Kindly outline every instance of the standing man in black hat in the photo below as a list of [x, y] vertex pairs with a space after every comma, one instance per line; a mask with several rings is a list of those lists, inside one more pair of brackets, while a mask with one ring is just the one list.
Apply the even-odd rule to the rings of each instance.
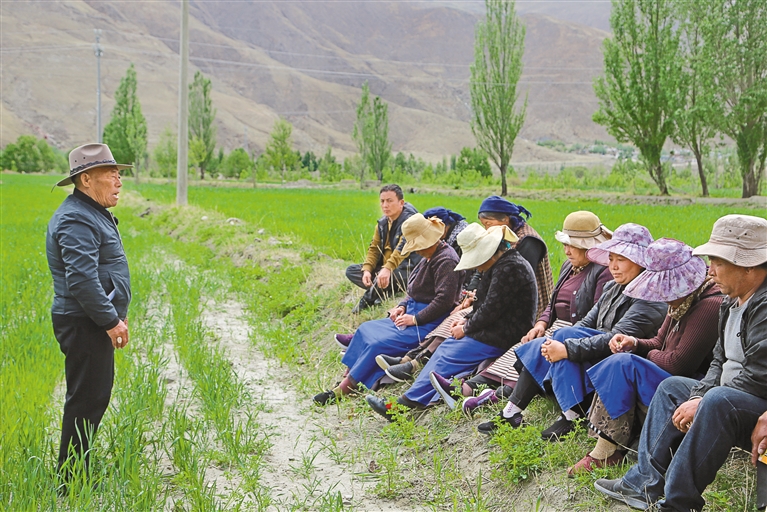
[[132, 166], [116, 164], [108, 146], [101, 144], [86, 144], [75, 149], [69, 155], [70, 175], [56, 186], [75, 185], [74, 192], [64, 200], [49, 222], [46, 237], [46, 252], [54, 286], [52, 321], [55, 336], [64, 355], [67, 389], [58, 462], [59, 469], [65, 478], [71, 476], [72, 464], [69, 456], [84, 457], [84, 464], [87, 469], [90, 444], [109, 403], [114, 377], [114, 349], [124, 348], [129, 343], [129, 332], [126, 318], [131, 296], [129, 269], [116, 219], [107, 209], [116, 206], [122, 185], [120, 171]]

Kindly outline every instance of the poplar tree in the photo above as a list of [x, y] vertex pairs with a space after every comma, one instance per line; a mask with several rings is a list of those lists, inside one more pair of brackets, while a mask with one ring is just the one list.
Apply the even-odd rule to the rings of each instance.
[[513, 152], [515, 141], [523, 125], [526, 115], [527, 97], [521, 105], [517, 106], [519, 98], [518, 85], [523, 69], [522, 59], [524, 51], [525, 26], [516, 15], [514, 1], [500, 0], [485, 0], [486, 20], [477, 23], [475, 30], [475, 57], [471, 69], [470, 93], [473, 115], [471, 127], [480, 148], [485, 151], [501, 172], [502, 196], [507, 196], [506, 176]]
[[300, 162], [300, 155], [293, 149], [292, 134], [292, 126], [288, 121], [281, 119], [277, 119], [274, 124], [265, 148], [264, 157], [267, 164], [275, 170], [281, 172], [281, 179], [285, 182], [285, 172], [295, 170]]
[[677, 112], [675, 132], [673, 136], [674, 141], [689, 148], [695, 158], [704, 198], [710, 195], [703, 165], [703, 156], [710, 151], [709, 141], [716, 135], [715, 121], [716, 111], [712, 93], [712, 74], [711, 63], [705, 59], [702, 34], [703, 12], [698, 8], [699, 0], [680, 0], [678, 4], [681, 33], [680, 45], [684, 63], [682, 73], [680, 95], [680, 107]]
[[362, 87], [362, 92], [360, 102], [357, 107], [357, 115], [352, 136], [357, 145], [361, 160], [360, 180], [362, 185], [364, 181], [365, 168], [369, 166], [380, 183], [383, 179], [383, 170], [391, 157], [391, 144], [388, 138], [388, 105], [379, 96], [375, 96], [371, 102], [368, 83], [366, 81]]
[[211, 97], [212, 85], [210, 79], [205, 78], [201, 71], [196, 71], [193, 82], [189, 86], [189, 129], [190, 151], [200, 171], [200, 179], [204, 179], [205, 172], [212, 160], [216, 146], [217, 129], [214, 123], [217, 111], [213, 106]]
[[676, 112], [680, 105], [681, 65], [677, 15], [671, 0], [613, 0], [610, 21], [613, 35], [603, 42], [604, 64], [604, 76], [596, 79], [594, 88], [600, 106], [593, 116], [594, 121], [606, 127], [607, 131], [620, 142], [630, 143], [638, 148], [647, 170], [663, 195], [668, 195], [667, 172], [661, 162], [661, 153], [666, 140], [674, 134]]
[[110, 120], [104, 129], [103, 140], [110, 148], [117, 162], [133, 164], [136, 178], [138, 179], [140, 163], [146, 153], [147, 141], [147, 126], [137, 94], [137, 77], [134, 65], [131, 63], [125, 75], [121, 80], [115, 94], [115, 105], [112, 111]]
[[702, 12], [701, 35], [703, 42], [702, 59], [712, 78], [708, 82], [716, 105], [714, 123], [721, 132], [735, 141], [742, 180], [742, 197], [747, 198], [759, 194], [761, 181], [764, 177], [767, 154], [767, 3], [763, 0], [699, 0], [694, 7]]

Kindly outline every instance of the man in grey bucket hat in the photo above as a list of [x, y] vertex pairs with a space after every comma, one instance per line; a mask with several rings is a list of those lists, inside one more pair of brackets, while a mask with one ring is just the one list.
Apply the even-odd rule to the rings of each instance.
[[661, 383], [652, 399], [640, 439], [638, 461], [621, 480], [596, 480], [595, 487], [601, 492], [632, 507], [645, 510], [656, 502], [659, 511], [700, 511], [704, 505], [703, 493], [727, 458], [733, 445], [752, 451], [752, 462], [767, 444], [764, 434], [756, 435], [757, 419], [767, 411], [767, 219], [745, 215], [728, 215], [715, 222], [709, 242], [695, 249], [693, 255], [708, 256], [710, 263], [709, 274], [727, 297], [722, 304], [719, 317], [718, 339], [714, 349], [714, 359], [706, 376], [702, 381], [681, 377], [670, 377]]
[[90, 443], [108, 406], [114, 379], [114, 349], [124, 348], [130, 340], [126, 317], [131, 297], [130, 276], [126, 257], [115, 217], [106, 209], [117, 205], [122, 184], [119, 171], [132, 166], [116, 163], [108, 147], [103, 144], [86, 144], [75, 149], [69, 155], [70, 175], [59, 182], [57, 186], [76, 185], [73, 193], [66, 197], [49, 222], [46, 238], [46, 253], [53, 280], [54, 296], [52, 308], [52, 321], [55, 336], [65, 357], [65, 369], [67, 388], [58, 461], [61, 476], [67, 481], [80, 459], [87, 470]]

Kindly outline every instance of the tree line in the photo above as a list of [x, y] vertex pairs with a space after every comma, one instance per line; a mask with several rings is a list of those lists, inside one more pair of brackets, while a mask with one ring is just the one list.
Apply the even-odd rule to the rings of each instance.
[[[696, 160], [703, 196], [709, 195], [704, 161], [719, 140], [729, 139], [735, 145], [742, 183], [742, 197], [758, 195], [767, 159], [767, 3], [763, 0], [612, 0], [611, 23], [612, 35], [603, 42], [604, 73], [593, 82], [599, 105], [592, 117], [620, 143], [628, 143], [638, 148], [641, 164], [663, 195], [667, 194], [671, 166], [662, 159], [663, 147], [670, 141], [689, 149]], [[457, 166], [416, 164], [408, 166], [394, 159], [389, 138], [388, 105], [382, 98], [371, 94], [368, 82], [363, 83], [351, 136], [357, 150], [357, 157], [337, 161], [330, 148], [319, 158], [310, 151], [302, 155], [293, 148], [291, 123], [278, 118], [263, 152], [257, 156], [240, 147], [225, 155], [217, 140], [211, 81], [198, 70], [189, 88], [189, 161], [201, 179], [213, 173], [226, 177], [287, 180], [319, 174], [324, 180], [357, 179], [363, 183], [368, 176], [379, 181], [402, 172], [449, 184]], [[518, 88], [523, 69], [525, 27], [516, 12], [514, 0], [485, 0], [486, 15], [475, 28], [474, 62], [470, 65], [471, 127], [478, 147], [461, 150], [462, 161], [480, 178], [490, 178], [488, 158], [500, 172], [501, 194], [507, 195], [507, 175], [516, 140], [526, 118], [527, 100]], [[118, 161], [133, 162], [136, 177], [147, 168], [147, 128], [138, 97], [136, 71], [131, 63], [115, 94], [115, 106], [103, 135]], [[3, 152], [2, 167], [22, 170], [39, 165], [55, 168], [52, 153], [32, 140], [20, 141]], [[154, 167], [162, 176], [175, 176], [176, 144], [172, 130], [166, 128], [153, 152]], [[458, 175], [466, 180], [465, 166]]]

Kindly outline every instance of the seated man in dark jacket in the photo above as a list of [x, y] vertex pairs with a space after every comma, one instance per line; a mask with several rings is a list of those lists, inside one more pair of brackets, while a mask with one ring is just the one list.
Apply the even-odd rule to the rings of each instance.
[[622, 479], [595, 481], [595, 487], [601, 492], [632, 507], [647, 510], [663, 496], [655, 511], [700, 511], [705, 504], [702, 494], [726, 460], [733, 446], [739, 446], [747, 450], [753, 448], [751, 438], [758, 420], [767, 408], [767, 219], [743, 215], [727, 215], [716, 222], [709, 242], [695, 249], [694, 254], [708, 256], [710, 261], [709, 274], [728, 298], [723, 301], [719, 316], [718, 340], [714, 349], [714, 358], [704, 379], [700, 381], [684, 377], [670, 377], [661, 383], [652, 399], [640, 437], [638, 461]]
[[[546, 440], [554, 440], [571, 431], [575, 419], [581, 416], [591, 399], [586, 370], [611, 354], [609, 343], [614, 334], [620, 333], [648, 339], [656, 334], [665, 317], [667, 305], [661, 302], [651, 302], [630, 298], [622, 293], [625, 287], [644, 270], [645, 253], [648, 245], [653, 241], [649, 232], [645, 227], [635, 224], [624, 224], [615, 230], [612, 238], [587, 251], [589, 260], [608, 267], [615, 281], [607, 284], [598, 302], [584, 318], [573, 326], [559, 329], [549, 338], [540, 337], [516, 348], [519, 379], [506, 407], [500, 414], [500, 420], [515, 428], [522, 424], [522, 411], [549, 382], [563, 414], [561, 418], [541, 434]], [[496, 430], [498, 423], [491, 421], [478, 426], [480, 432], [490, 434]]]
[[381, 209], [384, 214], [378, 221], [364, 263], [350, 265], [346, 271], [347, 278], [356, 285], [366, 290], [353, 312], [357, 313], [373, 305], [380, 304], [382, 300], [393, 294], [406, 289], [410, 272], [420, 259], [419, 255], [412, 253], [406, 257], [401, 253], [405, 242], [402, 236], [402, 223], [418, 211], [413, 206], [405, 202], [402, 190], [398, 185], [393, 184], [382, 187], [379, 194]]

